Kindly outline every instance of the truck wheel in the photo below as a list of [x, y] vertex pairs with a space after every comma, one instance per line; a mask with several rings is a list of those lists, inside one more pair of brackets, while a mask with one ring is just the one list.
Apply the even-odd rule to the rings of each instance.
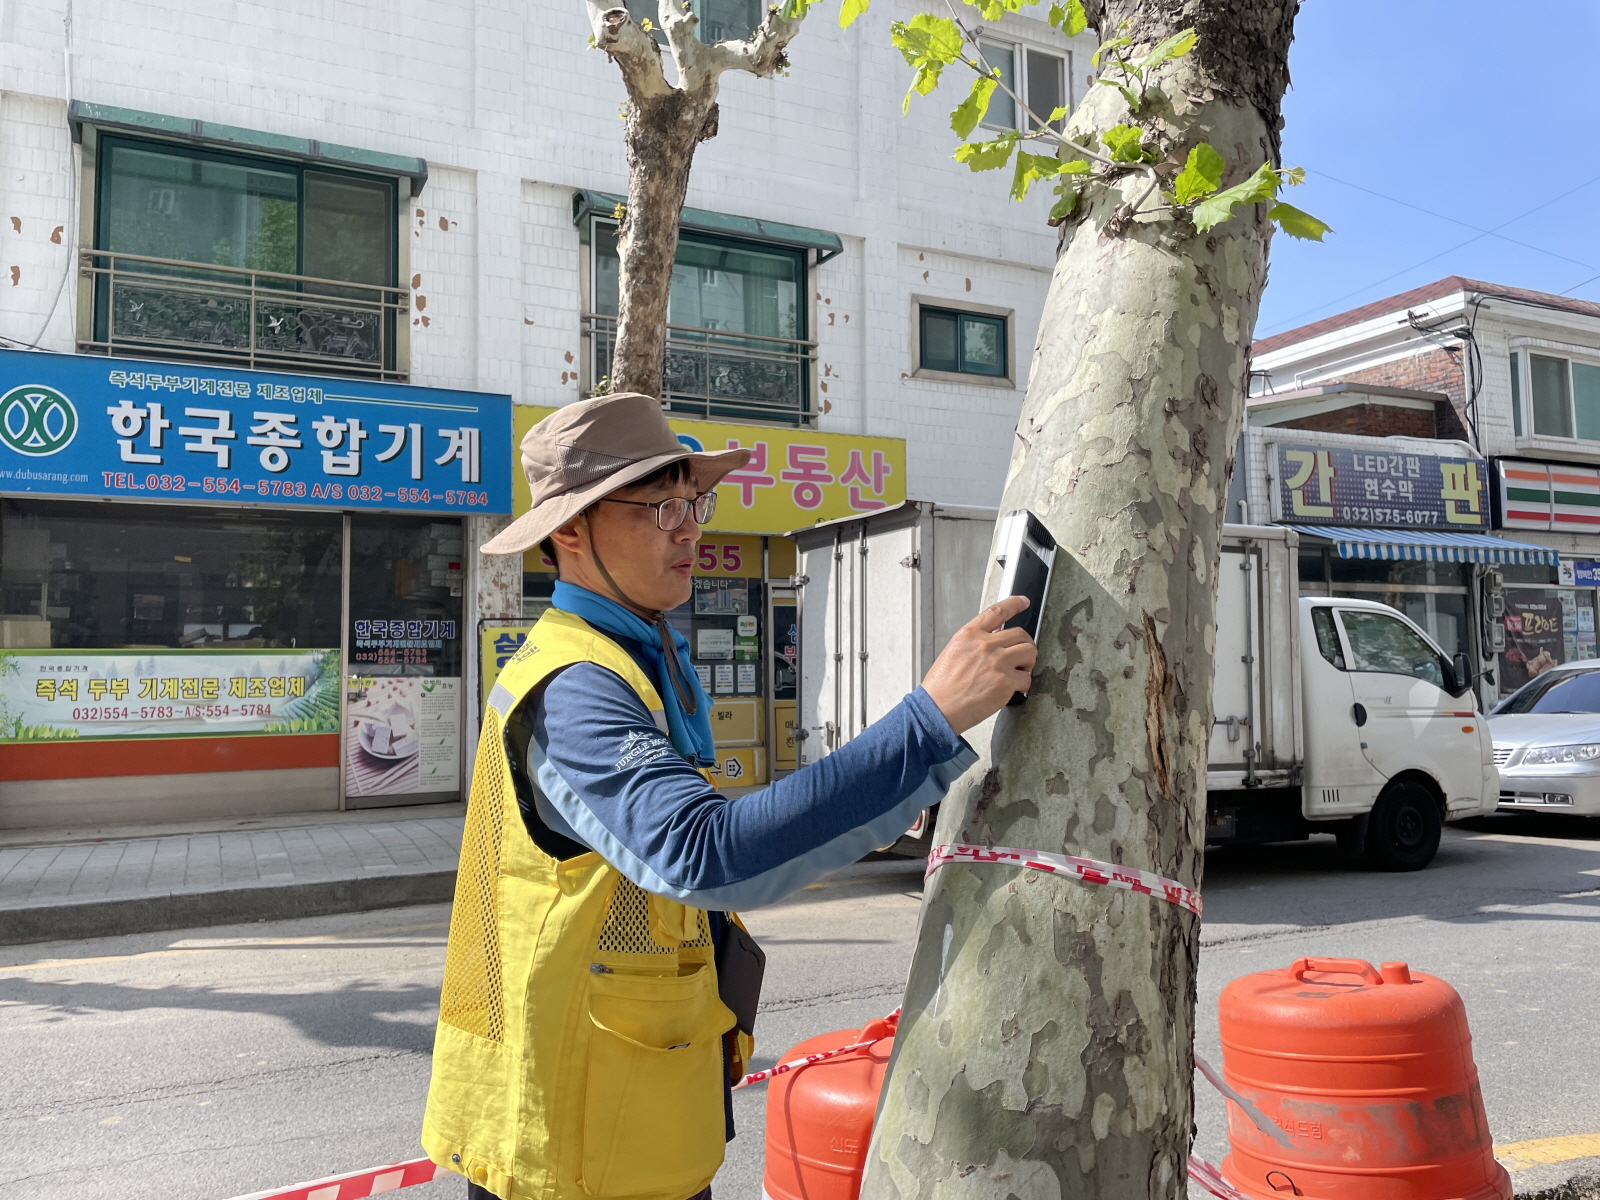
[[1411, 871], [1423, 869], [1435, 856], [1441, 836], [1442, 821], [1437, 800], [1427, 788], [1416, 782], [1401, 781], [1391, 785], [1380, 795], [1369, 816], [1365, 842], [1365, 855], [1368, 863], [1376, 869], [1388, 871]]

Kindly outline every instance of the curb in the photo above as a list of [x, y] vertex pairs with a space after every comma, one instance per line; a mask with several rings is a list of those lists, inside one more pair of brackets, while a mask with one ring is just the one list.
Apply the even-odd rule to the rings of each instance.
[[299, 918], [450, 901], [455, 896], [455, 870], [370, 876], [300, 883], [250, 886], [0, 910], [0, 945], [113, 936], [255, 921]]
[[1586, 1173], [1572, 1178], [1559, 1185], [1534, 1192], [1517, 1192], [1514, 1200], [1600, 1200], [1600, 1175]]

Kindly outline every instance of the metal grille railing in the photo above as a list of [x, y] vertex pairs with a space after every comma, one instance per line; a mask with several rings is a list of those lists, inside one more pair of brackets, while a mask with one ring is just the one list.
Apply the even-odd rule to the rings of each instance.
[[80, 255], [80, 275], [92, 282], [93, 306], [91, 336], [79, 339], [79, 352], [142, 355], [180, 354], [186, 360], [261, 369], [295, 370], [405, 382], [407, 374], [397, 355], [397, 334], [409, 312], [408, 289], [92, 250]]
[[[668, 411], [707, 417], [751, 418], [804, 425], [812, 418], [809, 397], [811, 371], [816, 355], [816, 342], [669, 324], [663, 391]], [[583, 315], [583, 330], [591, 345], [591, 388], [610, 375], [617, 317], [591, 313]]]

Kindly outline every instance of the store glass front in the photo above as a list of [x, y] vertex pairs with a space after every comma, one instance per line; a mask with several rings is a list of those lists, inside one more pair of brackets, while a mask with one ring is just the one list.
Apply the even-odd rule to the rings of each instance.
[[1421, 626], [1450, 657], [1463, 652], [1474, 662], [1478, 656], [1472, 643], [1472, 565], [1467, 563], [1341, 558], [1333, 547], [1303, 544], [1300, 549], [1300, 583], [1302, 595], [1318, 595], [1377, 601], [1393, 607]]
[[1558, 581], [1570, 572], [1547, 566], [1507, 566], [1502, 569], [1503, 588], [1500, 623], [1503, 629], [1503, 648], [1497, 654], [1499, 695], [1506, 696], [1553, 666], [1596, 658], [1596, 588], [1592, 586], [1560, 586]]

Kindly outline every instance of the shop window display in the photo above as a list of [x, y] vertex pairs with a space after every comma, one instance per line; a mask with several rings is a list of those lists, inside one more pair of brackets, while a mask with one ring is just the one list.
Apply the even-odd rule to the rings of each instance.
[[[0, 501], [0, 590], [7, 627], [41, 648], [303, 649], [339, 647], [342, 520], [335, 514], [220, 511], [167, 507], [16, 500]], [[42, 618], [49, 628], [31, 629]]]

